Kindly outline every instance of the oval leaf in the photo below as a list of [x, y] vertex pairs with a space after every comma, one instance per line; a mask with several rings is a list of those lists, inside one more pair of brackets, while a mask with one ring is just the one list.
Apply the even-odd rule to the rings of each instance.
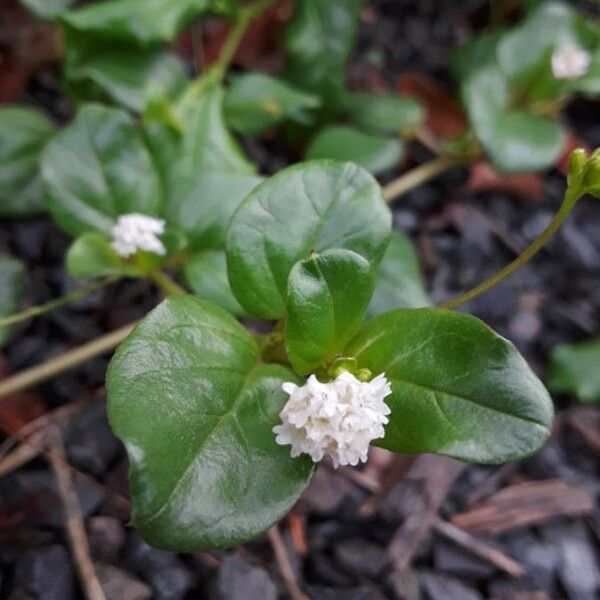
[[38, 111], [17, 107], [0, 108], [0, 217], [23, 217], [42, 212], [45, 208], [44, 195], [39, 172], [40, 155], [45, 145], [54, 133], [55, 129], [52, 123]]
[[564, 146], [565, 134], [559, 124], [543, 117], [522, 111], [509, 110], [509, 91], [507, 81], [498, 69], [493, 67], [479, 70], [463, 84], [462, 91], [464, 101], [474, 130], [486, 153], [498, 171], [509, 173], [543, 170], [552, 166], [558, 159]]
[[146, 317], [116, 352], [108, 372], [109, 415], [114, 431], [125, 443], [129, 456], [134, 525], [148, 542], [155, 546], [184, 551], [236, 545], [254, 537], [276, 522], [291, 508], [306, 485], [312, 472], [312, 462], [306, 458], [291, 459], [288, 449], [278, 446], [272, 431], [287, 397], [281, 390], [282, 381], [294, 381], [294, 375], [282, 366], [260, 364], [258, 347], [251, 335], [222, 308], [189, 296], [167, 299]]
[[399, 231], [393, 231], [391, 239], [380, 265], [374, 292], [368, 311], [369, 316], [373, 316], [399, 308], [419, 308], [431, 305], [431, 301], [428, 296], [423, 283], [418, 256], [412, 243], [406, 235]]
[[548, 437], [553, 415], [552, 403], [547, 391], [512, 344], [498, 335], [475, 317], [443, 310], [426, 308], [410, 310], [397, 310], [377, 317], [367, 324], [346, 350], [346, 354], [357, 357], [359, 367], [369, 369], [375, 374], [383, 372], [391, 382], [393, 393], [387, 400], [392, 412], [385, 437], [379, 444], [392, 451], [405, 453], [436, 452], [469, 462], [498, 463], [520, 458], [538, 449]]
[[186, 283], [196, 296], [207, 299], [224, 308], [236, 316], [245, 316], [245, 312], [233, 294], [228, 281], [226, 259], [224, 251], [215, 250], [213, 251], [199, 252], [191, 256], [185, 263], [183, 267], [183, 272]]
[[285, 316], [285, 302], [289, 273], [296, 262], [308, 257], [313, 251], [319, 253], [332, 248], [344, 248], [356, 252], [365, 258], [375, 267], [379, 262], [388, 242], [391, 229], [391, 216], [378, 184], [366, 171], [353, 164], [328, 161], [320, 161], [301, 164], [283, 170], [256, 188], [240, 206], [232, 218], [227, 237], [227, 258], [230, 282], [234, 293], [248, 313], [267, 318], [277, 318]]
[[251, 135], [256, 135], [287, 120], [291, 120], [303, 124], [311, 122], [311, 110], [319, 106], [320, 102], [318, 97], [301, 91], [280, 80], [261, 73], [247, 73], [234, 78], [227, 91], [224, 106], [226, 120], [231, 127], [242, 134]]
[[76, 278], [91, 278], [111, 275], [126, 274], [132, 267], [118, 255], [112, 247], [109, 240], [104, 234], [91, 232], [82, 235], [73, 242], [66, 255], [66, 267], [70, 276]]
[[288, 285], [286, 329], [286, 345], [290, 361], [295, 370], [301, 374], [307, 374], [313, 372], [326, 361], [335, 357], [360, 327], [373, 292], [375, 273], [366, 259], [352, 251], [332, 249], [296, 263], [290, 274]]
[[349, 103], [350, 119], [359, 126], [376, 132], [401, 133], [415, 131], [422, 123], [424, 114], [423, 107], [417, 99], [405, 96], [382, 95], [366, 93], [352, 93], [348, 99]]
[[573, 394], [582, 402], [596, 403], [600, 402], [600, 352], [600, 339], [575, 345], [561, 345], [553, 349], [547, 382], [551, 390], [560, 393]]
[[118, 215], [137, 212], [149, 215], [159, 214], [161, 206], [161, 189], [150, 155], [130, 117], [124, 111], [102, 107], [98, 105], [88, 105], [79, 111], [75, 120], [48, 144], [42, 157], [42, 173], [50, 210], [54, 219], [67, 232], [75, 236], [94, 230], [110, 233], [115, 219]]
[[323, 159], [329, 159], [354, 162], [375, 174], [386, 171], [396, 166], [402, 158], [404, 146], [401, 140], [371, 135], [347, 126], [333, 126], [322, 130], [312, 141], [306, 153], [306, 159], [310, 160]]

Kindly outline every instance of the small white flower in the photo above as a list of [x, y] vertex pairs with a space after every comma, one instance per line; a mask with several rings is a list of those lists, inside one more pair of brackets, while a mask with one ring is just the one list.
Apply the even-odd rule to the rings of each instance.
[[551, 63], [553, 74], [555, 78], [568, 80], [578, 78], [586, 74], [591, 62], [591, 57], [590, 53], [574, 44], [569, 44], [554, 51]]
[[119, 217], [116, 224], [112, 230], [112, 240], [111, 244], [114, 250], [123, 258], [127, 258], [133, 255], [139, 250], [141, 250], [159, 255], [166, 255], [166, 249], [158, 236], [164, 233], [165, 229], [165, 224], [164, 220], [137, 213], [131, 213]]
[[289, 382], [284, 383], [282, 388], [290, 397], [280, 414], [282, 423], [272, 428], [279, 445], [291, 445], [291, 457], [303, 454], [309, 454], [314, 462], [318, 462], [326, 456], [330, 456], [336, 468], [341, 465], [355, 465], [366, 460], [371, 440], [384, 437], [384, 425], [388, 423], [389, 408], [383, 399], [391, 394], [391, 386], [383, 373], [369, 382], [362, 382], [349, 372], [343, 372], [333, 381], [326, 383], [319, 382], [315, 375], [311, 375], [302, 387]]

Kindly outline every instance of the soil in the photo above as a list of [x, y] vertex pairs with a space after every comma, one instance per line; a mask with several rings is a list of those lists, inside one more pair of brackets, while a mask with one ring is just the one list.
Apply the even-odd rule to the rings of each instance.
[[[301, 588], [314, 600], [401, 600], [552, 599], [589, 600], [600, 597], [599, 549], [600, 543], [599, 409], [578, 407], [571, 397], [555, 397], [559, 417], [553, 437], [536, 456], [505, 467], [466, 466], [461, 470], [431, 457], [393, 459], [379, 451], [361, 473], [322, 467], [293, 513], [279, 526]], [[288, 592], [266, 537], [234, 550], [182, 555], [149, 548], [128, 524], [128, 513], [121, 501], [127, 494], [125, 451], [107, 426], [103, 383], [107, 359], [99, 357], [10, 402], [21, 410], [49, 410], [79, 402], [78, 412], [64, 423], [64, 442], [69, 463], [82, 474], [76, 485], [98, 573], [110, 600], [183, 599], [263, 600], [288, 597]], [[406, 195], [394, 208], [394, 226], [410, 234], [418, 247], [431, 296], [437, 303], [476, 284], [508, 262], [543, 229], [561, 202], [565, 181], [557, 170], [544, 175], [540, 194], [525, 199], [504, 191], [472, 192], [467, 188], [468, 169], [456, 168]], [[537, 258], [502, 285], [463, 307], [512, 340], [542, 377], [553, 346], [600, 336], [600, 205], [592, 198], [581, 201], [565, 226]], [[0, 600], [69, 600], [82, 597], [67, 539], [54, 476], [43, 456], [0, 478]], [[486, 24], [486, 2], [479, 0], [460, 2], [425, 0], [373, 0], [367, 3], [349, 76], [352, 86], [395, 88], [398, 76], [407, 70], [424, 74], [452, 90], [448, 67], [450, 49]], [[149, 284], [127, 281], [18, 327], [0, 356], [0, 368], [10, 373], [34, 365], [143, 315], [160, 300]], [[0, 221], [0, 250], [21, 258], [28, 268], [27, 305], [37, 305], [78, 286], [64, 274], [63, 257], [70, 240], [45, 217], [21, 221]], [[60, 122], [68, 120], [73, 107], [60, 91], [60, 73], [54, 66], [40, 68], [30, 79], [19, 100], [42, 108]], [[572, 131], [590, 147], [600, 146], [599, 106], [577, 99], [564, 116]], [[295, 159], [280, 140], [245, 140], [245, 146], [266, 174]], [[472, 541], [457, 543], [443, 526], [454, 522], [486, 545], [513, 559], [525, 574], [514, 578], [498, 562], [474, 555]], [[431, 157], [419, 144], [409, 144], [406, 165], [419, 164]], [[397, 540], [414, 543], [411, 556], [400, 557], [393, 551]], [[598, 12], [597, 2], [582, 2], [581, 9]], [[433, 490], [443, 491], [436, 507]]]

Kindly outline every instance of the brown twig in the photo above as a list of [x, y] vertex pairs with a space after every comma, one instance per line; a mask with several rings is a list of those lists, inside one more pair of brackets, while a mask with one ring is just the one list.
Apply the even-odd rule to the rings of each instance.
[[275, 525], [267, 531], [267, 535], [273, 551], [277, 564], [287, 589], [292, 600], [311, 600], [308, 596], [304, 594], [298, 585], [294, 571], [289, 559], [284, 543], [277, 525]]
[[486, 560], [499, 569], [504, 571], [512, 577], [516, 578], [520, 578], [526, 573], [521, 565], [497, 549], [446, 521], [438, 517], [434, 521], [433, 527], [435, 531], [467, 550], [473, 554]]
[[69, 469], [65, 467], [66, 458], [60, 433], [56, 427], [48, 432], [49, 446], [49, 459], [58, 484], [58, 490], [64, 507], [67, 531], [74, 560], [82, 587], [87, 600], [107, 600], [96, 574], [90, 554], [85, 525], [81, 512], [78, 498], [73, 488]]

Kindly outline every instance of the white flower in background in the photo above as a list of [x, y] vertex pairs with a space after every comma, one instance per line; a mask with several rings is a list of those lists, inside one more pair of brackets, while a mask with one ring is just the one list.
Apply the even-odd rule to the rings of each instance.
[[570, 44], [558, 49], [553, 52], [551, 65], [554, 78], [568, 80], [578, 78], [586, 74], [591, 62], [591, 57], [590, 53], [574, 44]]
[[384, 436], [384, 425], [388, 423], [389, 408], [383, 399], [392, 393], [390, 384], [383, 373], [369, 382], [362, 382], [349, 372], [343, 372], [333, 382], [320, 383], [315, 375], [311, 375], [302, 387], [289, 382], [284, 383], [282, 388], [290, 397], [280, 414], [282, 423], [274, 427], [273, 431], [276, 435], [276, 442], [281, 445], [291, 445], [291, 456], [295, 457], [303, 453], [310, 455], [314, 462], [318, 462], [326, 456], [330, 456], [336, 469], [339, 465], [356, 465], [360, 461], [366, 462], [370, 441]]
[[165, 224], [164, 220], [137, 213], [131, 213], [119, 217], [116, 224], [112, 230], [112, 247], [122, 258], [127, 258], [133, 255], [139, 250], [165, 256], [166, 250], [158, 236], [164, 233], [165, 229]]

